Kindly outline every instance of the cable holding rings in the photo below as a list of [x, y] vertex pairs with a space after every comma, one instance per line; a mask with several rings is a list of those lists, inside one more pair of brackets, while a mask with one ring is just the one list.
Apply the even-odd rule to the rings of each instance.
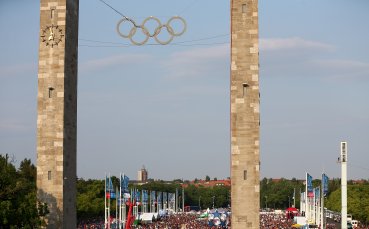
[[[157, 43], [164, 45], [168, 44], [172, 41], [174, 37], [182, 35], [186, 30], [187, 25], [185, 21], [182, 17], [176, 16], [172, 17], [168, 20], [166, 24], [162, 24], [160, 20], [156, 17], [150, 16], [143, 21], [141, 25], [137, 25], [132, 19], [125, 17], [118, 21], [116, 28], [118, 33], [121, 37], [130, 39], [131, 43], [135, 45], [143, 45], [147, 42], [149, 38], [153, 37]], [[171, 24], [176, 20], [181, 22], [183, 27], [181, 31], [175, 32]], [[121, 25], [127, 22], [133, 27], [129, 30], [129, 34], [125, 34], [121, 32]], [[161, 40], [157, 37], [164, 28], [165, 28], [169, 35], [169, 38], [166, 40]], [[134, 41], [134, 37], [137, 31], [137, 30], [141, 30], [142, 34], [144, 35], [144, 39], [141, 41]], [[150, 33], [149, 29], [145, 26], [148, 21], [154, 21], [156, 24], [156, 28]]]

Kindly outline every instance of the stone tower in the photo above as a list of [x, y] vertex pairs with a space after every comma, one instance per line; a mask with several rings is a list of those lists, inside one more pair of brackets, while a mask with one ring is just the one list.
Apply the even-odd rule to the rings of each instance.
[[259, 172], [260, 168], [259, 157], [259, 128], [260, 124], [259, 99], [259, 79], [258, 28], [258, 0], [231, 0], [231, 81], [230, 85], [231, 103], [231, 195], [232, 221], [232, 229], [243, 229], [248, 228], [259, 229], [259, 214], [260, 202]]
[[40, 7], [40, 32], [38, 76], [38, 105], [37, 128], [37, 195], [40, 200], [47, 203], [50, 213], [46, 216], [47, 228], [76, 228], [76, 144], [77, 122], [77, 65], [78, 43], [78, 20], [79, 0], [41, 0]]

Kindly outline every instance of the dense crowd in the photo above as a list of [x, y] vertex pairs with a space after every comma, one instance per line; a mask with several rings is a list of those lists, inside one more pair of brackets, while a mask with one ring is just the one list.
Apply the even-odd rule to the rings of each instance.
[[[163, 217], [158, 220], [151, 223], [139, 225], [132, 228], [141, 229], [210, 229], [221, 228], [214, 226], [209, 228], [206, 218], [202, 219], [198, 218], [197, 214], [176, 214]], [[292, 226], [294, 223], [292, 219], [289, 219], [283, 214], [265, 213], [267, 214], [260, 214], [260, 229], [284, 229], [293, 228]], [[104, 229], [104, 219], [91, 219], [93, 220], [82, 221], [78, 223], [78, 229]], [[326, 227], [328, 229], [336, 229], [341, 228], [332, 223], [328, 223]], [[360, 223], [356, 229], [369, 229], [369, 227]], [[231, 223], [229, 218], [228, 229], [232, 228], [231, 227]], [[117, 228], [113, 222], [110, 228]]]
[[287, 218], [284, 214], [279, 214], [267, 213], [265, 214], [260, 214], [260, 228], [265, 229], [282, 229], [291, 228], [293, 223], [293, 220]]
[[77, 227], [77, 229], [104, 229], [104, 219], [102, 218], [93, 218], [95, 219], [81, 220], [79, 221]]
[[180, 214], [176, 215], [172, 215], [166, 216], [162, 218], [158, 221], [145, 225], [140, 225], [136, 228], [143, 229], [195, 229], [210, 229], [207, 225], [207, 221], [205, 220], [198, 220], [198, 218], [196, 215], [188, 214]]

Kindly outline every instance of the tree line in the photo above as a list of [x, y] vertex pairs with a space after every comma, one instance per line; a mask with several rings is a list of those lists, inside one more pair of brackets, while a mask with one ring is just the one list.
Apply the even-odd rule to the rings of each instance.
[[[44, 224], [43, 218], [48, 212], [46, 204], [39, 202], [36, 196], [36, 168], [29, 159], [24, 159], [20, 164], [19, 168], [15, 168], [14, 161], [7, 155], [0, 155], [0, 228], [20, 227], [23, 228], [37, 228]], [[183, 181], [179, 178], [172, 181], [156, 181], [150, 180], [147, 184], [140, 185], [130, 182], [129, 188], [136, 188], [140, 190], [158, 191], [174, 193], [177, 190], [180, 196], [182, 192], [184, 186], [185, 206], [191, 206], [200, 209], [228, 207], [231, 205], [231, 196], [230, 187], [220, 186], [206, 187], [196, 182]], [[260, 208], [285, 209], [294, 204], [296, 208], [300, 208], [300, 193], [305, 190], [304, 181], [293, 178], [291, 180], [285, 179], [273, 179], [263, 178], [260, 182]], [[95, 218], [101, 218], [104, 214], [104, 209], [105, 181], [97, 179], [89, 179], [77, 178], [77, 216], [79, 220]], [[353, 218], [365, 223], [369, 223], [369, 182], [364, 180], [359, 184], [354, 184], [352, 180], [348, 182], [348, 213], [352, 214]], [[340, 212], [341, 208], [340, 179], [331, 179], [329, 182], [329, 191], [325, 201], [325, 206], [329, 209], [335, 211]], [[111, 178], [115, 187], [119, 187], [119, 180], [116, 176]], [[313, 187], [320, 187], [320, 180], [313, 180]], [[205, 180], [209, 181], [210, 177], [206, 176]], [[116, 206], [113, 201], [112, 206]]]

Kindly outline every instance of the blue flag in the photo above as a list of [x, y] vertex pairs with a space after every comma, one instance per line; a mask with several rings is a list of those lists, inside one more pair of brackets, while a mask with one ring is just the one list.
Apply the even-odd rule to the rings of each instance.
[[150, 193], [151, 198], [151, 202], [152, 204], [156, 202], [156, 192], [155, 191], [151, 191], [151, 195]]
[[157, 195], [157, 199], [158, 203], [161, 203], [162, 199], [162, 192], [158, 192]]
[[127, 193], [129, 193], [128, 185], [129, 181], [129, 179], [126, 175], [122, 176], [124, 175], [121, 175], [121, 184], [122, 194]]
[[325, 197], [328, 193], [328, 184], [329, 180], [328, 176], [325, 175], [327, 174], [322, 174], [322, 175], [323, 191], [322, 189], [323, 193], [323, 194]]
[[167, 203], [167, 192], [163, 192], [163, 203]]
[[308, 191], [307, 195], [308, 197], [312, 197], [314, 196], [313, 187], [312, 180], [312, 176], [307, 173], [306, 179], [307, 193]]
[[315, 189], [315, 201], [316, 203], [320, 202], [320, 189], [321, 188], [317, 187]]
[[136, 197], [135, 195], [136, 199], [136, 202], [140, 202], [141, 198], [140, 197], [140, 192], [138, 189], [136, 192]]
[[113, 186], [111, 178], [106, 176], [106, 182], [105, 180], [106, 187], [107, 188], [105, 188], [108, 193], [110, 191], [113, 190]]
[[109, 198], [113, 199], [116, 198], [114, 189], [113, 184], [111, 178], [112, 177], [106, 177], [105, 184], [106, 182], [105, 190], [106, 188], [106, 197]]
[[143, 204], [147, 204], [147, 199], [148, 201], [147, 197], [148, 199], [147, 194], [147, 190], [142, 190], [142, 202]]

